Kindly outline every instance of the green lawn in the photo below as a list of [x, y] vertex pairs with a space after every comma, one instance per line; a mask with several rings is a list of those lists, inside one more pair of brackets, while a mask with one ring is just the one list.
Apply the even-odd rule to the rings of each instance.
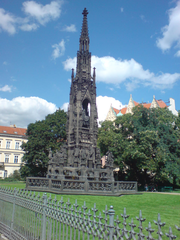
[[[171, 226], [174, 234], [177, 235], [177, 239], [180, 239], [180, 232], [176, 231], [174, 226], [176, 223], [180, 228], [180, 195], [167, 194], [144, 192], [143, 194], [133, 195], [125, 195], [120, 197], [102, 196], [77, 195], [56, 195], [57, 200], [60, 200], [62, 196], [65, 203], [69, 199], [71, 204], [75, 204], [75, 199], [77, 199], [78, 205], [82, 206], [85, 200], [88, 209], [93, 207], [96, 202], [96, 207], [101, 213], [105, 209], [105, 205], [107, 205], [109, 210], [110, 205], [113, 205], [115, 212], [115, 218], [118, 214], [121, 222], [123, 221], [121, 215], [123, 212], [124, 207], [126, 207], [127, 213], [130, 216], [126, 222], [130, 222], [133, 217], [134, 223], [138, 226], [138, 223], [136, 219], [139, 215], [139, 210], [142, 210], [142, 215], [146, 220], [143, 226], [147, 228], [150, 221], [152, 228], [157, 230], [156, 226], [154, 225], [153, 220], [157, 220], [158, 213], [160, 213], [161, 219], [162, 222], [166, 222], [165, 228], [167, 233], [169, 226]], [[25, 183], [19, 182], [9, 182], [11, 183], [4, 182], [0, 182], [0, 186], [23, 188], [25, 187]], [[55, 194], [51, 194], [51, 197], [54, 198]], [[146, 230], [145, 232], [146, 236], [147, 234]], [[137, 228], [135, 231], [138, 232]], [[167, 239], [166, 237], [162, 239]], [[47, 195], [49, 196], [49, 192]], [[163, 227], [162, 230], [164, 232]], [[122, 225], [119, 226], [122, 227]], [[129, 229], [129, 227], [126, 228]]]

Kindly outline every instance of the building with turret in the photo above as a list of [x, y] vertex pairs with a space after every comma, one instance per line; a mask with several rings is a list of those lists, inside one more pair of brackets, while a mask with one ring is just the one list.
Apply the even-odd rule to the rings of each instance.
[[169, 99], [169, 105], [162, 100], [161, 99], [159, 100], [155, 99], [155, 96], [153, 96], [153, 99], [151, 103], [139, 103], [133, 100], [132, 95], [131, 93], [130, 97], [129, 102], [127, 106], [121, 109], [112, 108], [114, 107], [111, 105], [105, 120], [109, 121], [113, 121], [119, 116], [121, 116], [128, 113], [133, 113], [133, 108], [136, 106], [141, 105], [146, 108], [148, 109], [151, 108], [168, 108], [174, 115], [178, 116], [178, 112], [175, 108], [175, 100], [172, 98]]

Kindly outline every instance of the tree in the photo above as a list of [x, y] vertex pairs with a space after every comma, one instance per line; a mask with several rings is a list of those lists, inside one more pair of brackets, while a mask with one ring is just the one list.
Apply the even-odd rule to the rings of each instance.
[[22, 148], [25, 152], [24, 157], [23, 155], [22, 163], [20, 171], [22, 177], [33, 176], [45, 177], [47, 171], [49, 148], [54, 152], [59, 149], [61, 144], [66, 140], [66, 113], [62, 110], [59, 109], [54, 113], [46, 116], [45, 120], [39, 121], [29, 124], [27, 130], [28, 142], [22, 144]]
[[159, 108], [155, 109], [147, 109], [142, 106], [138, 106], [133, 109], [133, 114], [126, 114], [117, 118], [115, 122], [115, 127], [113, 122], [104, 122], [99, 130], [98, 144], [104, 154], [104, 149], [112, 151], [115, 158], [115, 162], [120, 166], [120, 175], [126, 178], [120, 180], [135, 180], [143, 184], [153, 181], [160, 183], [164, 182], [177, 183], [180, 179], [180, 145], [179, 141], [180, 137], [179, 119], [175, 116], [167, 109], [163, 109]]

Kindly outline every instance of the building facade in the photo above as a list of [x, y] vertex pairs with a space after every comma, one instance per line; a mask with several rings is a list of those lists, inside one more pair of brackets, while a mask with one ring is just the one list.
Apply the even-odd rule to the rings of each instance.
[[175, 100], [172, 98], [169, 99], [169, 105], [166, 104], [163, 100], [159, 100], [155, 99], [155, 96], [153, 96], [153, 99], [151, 103], [139, 103], [133, 100], [132, 95], [130, 95], [130, 97], [129, 102], [127, 106], [121, 109], [117, 109], [112, 107], [112, 105], [111, 105], [105, 120], [108, 121], [113, 121], [119, 116], [121, 116], [128, 113], [133, 113], [133, 108], [138, 105], [142, 105], [144, 107], [149, 109], [150, 108], [168, 108], [174, 115], [178, 116], [178, 112], [175, 108]]
[[26, 134], [27, 129], [23, 128], [18, 128], [14, 125], [9, 127], [5, 126], [0, 126], [0, 178], [4, 178], [9, 177], [10, 174], [13, 174], [14, 171], [20, 169], [20, 167], [24, 153], [24, 152], [21, 148], [22, 143], [28, 141]]

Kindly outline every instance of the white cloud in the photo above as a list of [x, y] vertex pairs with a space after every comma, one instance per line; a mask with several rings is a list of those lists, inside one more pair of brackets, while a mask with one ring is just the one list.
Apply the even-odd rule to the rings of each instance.
[[122, 13], [124, 10], [125, 9], [121, 7], [120, 11], [121, 10]]
[[69, 103], [67, 102], [65, 103], [61, 106], [61, 109], [65, 111], [66, 113], [68, 110]]
[[[102, 57], [100, 58], [96, 56], [92, 56], [92, 67], [96, 67], [97, 71], [97, 81], [102, 82], [109, 84], [113, 84], [118, 85], [124, 83], [124, 84], [129, 92], [136, 88], [141, 84], [144, 86], [150, 86], [155, 89], [161, 89], [172, 88], [176, 82], [176, 81], [180, 80], [180, 73], [169, 74], [171, 73], [163, 73], [161, 72], [157, 74], [153, 73], [148, 70], [144, 70], [142, 65], [133, 59], [127, 60], [116, 60], [115, 58], [108, 56]], [[74, 59], [70, 58], [63, 62], [65, 71], [68, 71], [76, 67], [76, 56]]]
[[8, 64], [5, 60], [3, 63], [3, 65], [7, 65]]
[[161, 29], [163, 36], [162, 38], [158, 38], [156, 42], [157, 47], [158, 47], [163, 51], [165, 51], [171, 48], [173, 45], [174, 44], [180, 45], [180, 1], [178, 1], [176, 7], [168, 10], [169, 19], [169, 23]]
[[71, 26], [66, 26], [63, 30], [63, 31], [72, 32], [76, 32], [77, 31], [75, 25], [73, 24], [69, 25]]
[[125, 83], [125, 84], [127, 91], [131, 92], [135, 89], [139, 87], [138, 83], [139, 82], [134, 80], [133, 82], [129, 82]]
[[67, 72], [68, 71], [72, 69], [73, 67], [75, 70], [76, 66], [77, 59], [75, 56], [72, 60], [72, 58], [68, 58], [67, 60], [63, 62], [64, 68]]
[[178, 51], [177, 51], [175, 55], [176, 57], [180, 57], [180, 50]]
[[153, 88], [162, 89], [169, 89], [173, 88], [173, 87], [176, 82], [176, 81], [180, 80], [180, 74], [178, 73], [171, 74], [167, 73], [162, 73], [160, 74], [155, 76], [151, 79], [150, 79], [149, 84], [146, 84], [150, 86], [150, 84]]
[[56, 105], [45, 100], [37, 97], [18, 97], [11, 100], [0, 98], [0, 113], [1, 111], [0, 125], [8, 126], [10, 123], [15, 124], [19, 127], [27, 127], [28, 124], [33, 123], [36, 121], [44, 119], [46, 115], [54, 113], [57, 109]]
[[141, 20], [145, 21], [143, 20], [145, 20], [145, 16], [144, 15], [140, 15]]
[[39, 26], [39, 25], [34, 23], [32, 24], [24, 24], [19, 27], [21, 30], [26, 31], [31, 31], [36, 30]]
[[12, 35], [16, 33], [16, 27], [15, 25], [17, 21], [16, 17], [12, 15], [12, 14], [5, 11], [4, 9], [0, 8], [0, 31], [3, 30], [7, 32]]
[[[18, 28], [24, 31], [31, 31], [36, 30], [39, 26], [38, 24], [44, 25], [48, 22], [52, 20], [55, 20], [60, 17], [61, 12], [61, 8], [63, 1], [53, 1], [49, 4], [43, 5], [34, 1], [24, 1], [23, 4], [22, 11], [28, 16], [24, 18], [17, 17], [12, 14], [7, 12], [4, 9], [0, 8], [0, 31], [5, 31], [12, 35], [16, 33]], [[70, 29], [71, 30], [73, 31], [73, 24]]]
[[60, 1], [53, 1], [49, 4], [43, 5], [34, 1], [27, 1], [23, 3], [23, 7], [22, 10], [29, 16], [36, 19], [39, 23], [43, 25], [50, 21], [50, 20], [54, 20], [58, 18], [60, 16], [61, 12], [61, 6], [62, 2]]
[[145, 17], [144, 15], [140, 15], [141, 20], [145, 23], [148, 22]]
[[59, 57], [63, 55], [64, 55], [65, 51], [65, 42], [63, 38], [62, 41], [57, 44], [52, 45], [52, 48], [54, 48], [52, 55], [52, 57], [54, 60]]
[[115, 99], [116, 98], [105, 96], [98, 96], [96, 99], [97, 108], [98, 112], [98, 122], [104, 121], [106, 117], [111, 105], [115, 108], [120, 109], [124, 107], [124, 106], [120, 101]]
[[5, 85], [4, 87], [0, 88], [0, 91], [5, 92], [11, 92], [12, 90], [12, 86]]

